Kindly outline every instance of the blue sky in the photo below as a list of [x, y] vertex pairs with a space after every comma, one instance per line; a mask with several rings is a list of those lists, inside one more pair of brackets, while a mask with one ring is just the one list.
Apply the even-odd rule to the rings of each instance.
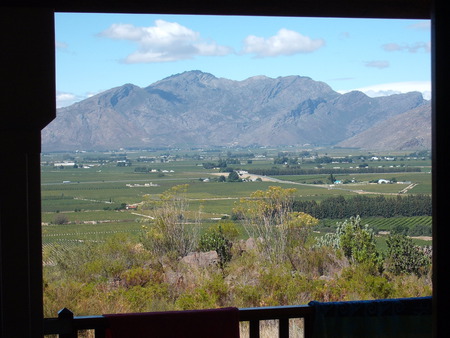
[[130, 83], [144, 87], [171, 75], [191, 70], [200, 70], [220, 77], [236, 80], [242, 80], [254, 76], [263, 75], [274, 78], [291, 75], [307, 76], [317, 81], [327, 82], [334, 90], [342, 93], [352, 90], [360, 90], [371, 96], [386, 95], [417, 90], [423, 93], [425, 98], [430, 99], [431, 83], [430, 20], [398, 20], [227, 16], [157, 15], [57, 13], [55, 17], [57, 107], [65, 106], [111, 88]]

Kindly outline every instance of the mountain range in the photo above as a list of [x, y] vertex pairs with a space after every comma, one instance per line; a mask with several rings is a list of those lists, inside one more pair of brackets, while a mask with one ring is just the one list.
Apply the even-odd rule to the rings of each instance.
[[198, 71], [189, 71], [163, 79], [143, 88], [130, 84], [111, 89], [69, 106], [58, 109], [56, 119], [42, 131], [42, 151], [103, 150], [127, 148], [182, 147], [233, 146], [273, 146], [296, 145], [352, 147], [375, 150], [431, 149], [431, 104], [418, 92], [371, 98], [359, 91], [340, 94], [325, 83], [301, 76], [290, 76], [274, 78], [259, 76], [240, 81], [218, 78], [211, 74]]

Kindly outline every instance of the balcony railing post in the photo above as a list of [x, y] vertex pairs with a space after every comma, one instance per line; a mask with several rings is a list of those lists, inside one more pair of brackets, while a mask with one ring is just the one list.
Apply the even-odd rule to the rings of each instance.
[[304, 338], [312, 338], [313, 336], [314, 315], [315, 314], [307, 314], [309, 315], [305, 315], [303, 319], [304, 327]]
[[260, 338], [260, 321], [258, 320], [250, 320], [249, 325], [249, 337], [252, 338]]
[[279, 338], [289, 338], [289, 318], [280, 318], [279, 321]]
[[66, 308], [64, 308], [58, 312], [58, 320], [59, 320], [64, 323], [64, 333], [59, 334], [59, 338], [77, 338], [78, 335], [76, 330], [74, 330], [74, 324], [73, 326], [74, 318], [73, 312]]
[[105, 327], [100, 327], [95, 329], [95, 338], [105, 338], [106, 336], [106, 331]]

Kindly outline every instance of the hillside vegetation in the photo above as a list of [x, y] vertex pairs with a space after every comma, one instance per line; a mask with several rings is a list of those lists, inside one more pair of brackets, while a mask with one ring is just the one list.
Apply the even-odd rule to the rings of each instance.
[[[42, 200], [45, 315], [52, 318], [63, 307], [70, 308], [76, 315], [234, 306], [241, 307], [304, 304], [312, 300], [344, 300], [431, 295], [430, 241], [414, 239], [406, 236], [431, 235], [430, 162], [427, 154], [398, 154], [385, 157], [355, 152], [349, 157], [349, 150], [313, 152], [309, 150], [219, 149], [203, 150], [164, 149], [130, 152], [44, 154], [42, 170]], [[287, 169], [295, 166], [314, 171], [307, 174], [258, 177], [249, 174], [253, 169], [270, 168]], [[384, 167], [390, 171], [383, 173], [368, 170], [362, 173], [323, 173], [318, 167]], [[380, 177], [392, 183], [377, 184]], [[229, 179], [230, 173], [236, 173], [237, 179]]]
[[[150, 201], [142, 206], [141, 212], [152, 217], [153, 221], [144, 224], [137, 239], [123, 234], [111, 236], [105, 241], [93, 241], [70, 247], [53, 246], [46, 254], [54, 260], [46, 267], [44, 288], [46, 313], [49, 317], [63, 306], [71, 308], [77, 315], [94, 314], [109, 312], [123, 312], [209, 308], [228, 306], [247, 307], [304, 304], [313, 299], [323, 301], [388, 298], [431, 295], [431, 259], [429, 251], [420, 248], [404, 235], [398, 234], [387, 237], [387, 250], [382, 252], [377, 249], [374, 232], [357, 216], [339, 223], [335, 232], [318, 237], [312, 234], [319, 220], [305, 213], [292, 211], [295, 189], [275, 187], [252, 193], [249, 198], [242, 199], [235, 211], [241, 218], [242, 229], [230, 220], [221, 221], [200, 233], [194, 215], [189, 211], [186, 196], [187, 186], [176, 186], [162, 194], [160, 201]], [[246, 240], [239, 240], [242, 230], [247, 233]]]

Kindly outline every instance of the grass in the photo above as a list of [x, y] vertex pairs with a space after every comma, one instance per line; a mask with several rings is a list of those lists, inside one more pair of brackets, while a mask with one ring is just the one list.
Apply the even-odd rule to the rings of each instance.
[[[213, 178], [212, 172], [218, 173], [217, 169], [205, 170], [201, 164], [205, 162], [217, 162], [219, 156], [226, 159], [227, 151], [222, 149], [214, 152], [172, 150], [177, 156], [201, 156], [201, 159], [179, 159], [163, 162], [157, 160], [153, 163], [137, 162], [140, 156], [145, 156], [158, 158], [165, 151], [141, 152], [132, 152], [127, 155], [134, 162], [132, 167], [119, 167], [113, 162], [101, 164], [91, 163], [90, 169], [78, 168], [57, 169], [50, 166], [42, 166], [41, 182], [42, 186], [42, 222], [51, 224], [58, 212], [63, 213], [69, 221], [75, 224], [57, 226], [53, 225], [44, 226], [44, 241], [50, 241], [54, 238], [64, 239], [64, 236], [87, 238], [83, 233], [96, 233], [101, 239], [111, 231], [133, 231], [138, 229], [143, 218], [128, 211], [114, 211], [123, 203], [128, 204], [139, 203], [146, 198], [157, 199], [161, 193], [176, 185], [189, 183], [188, 196], [191, 211], [201, 211], [202, 226], [206, 227], [225, 215], [231, 215], [233, 207], [242, 198], [249, 197], [255, 190], [265, 190], [270, 186], [279, 186], [297, 189], [296, 198], [303, 200], [315, 200], [319, 201], [331, 196], [342, 195], [353, 195], [359, 190], [370, 193], [385, 194], [396, 194], [409, 184], [368, 184], [369, 181], [384, 178], [417, 183], [417, 185], [406, 193], [431, 193], [431, 176], [429, 172], [429, 160], [411, 160], [399, 161], [394, 164], [415, 165], [423, 167], [423, 173], [413, 173], [363, 174], [336, 175], [335, 178], [341, 181], [354, 179], [362, 183], [335, 185], [332, 190], [325, 186], [310, 184], [315, 181], [327, 182], [328, 175], [312, 175], [280, 176], [276, 178], [295, 183], [257, 182], [229, 183], [201, 182], [199, 178]], [[251, 164], [233, 165], [244, 169], [255, 168], [271, 168], [278, 150], [264, 150], [268, 157], [255, 159]], [[135, 173], [136, 166], [169, 171], [165, 173]], [[87, 163], [86, 157], [98, 157], [98, 154], [73, 154], [79, 163]], [[43, 160], [50, 161], [67, 157], [67, 154], [45, 154]], [[151, 182], [156, 186], [127, 187], [127, 184], [143, 184]], [[326, 166], [350, 167], [356, 164], [330, 164]], [[388, 161], [368, 164], [389, 166], [393, 163]], [[317, 164], [311, 163], [304, 163], [301, 168], [313, 168]], [[82, 222], [97, 221], [94, 225]], [[115, 154], [101, 156], [114, 158]], [[113, 221], [108, 223], [98, 223], [105, 220]], [[369, 222], [382, 222], [374, 219]], [[349, 150], [335, 150], [345, 152]], [[294, 184], [307, 183], [308, 185]]]
[[[424, 172], [418, 173], [392, 173], [370, 174], [361, 174], [335, 175], [335, 179], [343, 181], [348, 180], [355, 180], [356, 183], [338, 185], [334, 185], [336, 189], [374, 193], [390, 194], [394, 193], [398, 193], [408, 186], [411, 184], [409, 183], [385, 184], [370, 184], [369, 182], [373, 180], [384, 179], [390, 180], [394, 178], [399, 182], [409, 182], [417, 184], [414, 188], [408, 191], [408, 193], [425, 194], [431, 194], [431, 174]], [[282, 180], [309, 184], [313, 184], [314, 181], [322, 181], [326, 186], [330, 184], [328, 180], [329, 175], [286, 175], [282, 176], [273, 176]]]
[[[99, 210], [87, 210], [80, 212], [65, 212], [63, 213], [68, 219], [71, 222], [79, 221], [80, 222], [87, 221], [98, 220], [105, 221], [103, 220], [125, 221], [134, 220], [139, 217], [135, 215], [130, 211], [126, 211], [122, 210], [121, 211]], [[50, 212], [44, 212], [42, 215], [42, 221], [46, 223], [51, 223], [54, 219], [58, 213]]]
[[[412, 226], [416, 224], [425, 225], [431, 227], [432, 223], [432, 216], [413, 216], [411, 217], [393, 217], [389, 218], [377, 217], [371, 217], [361, 218], [361, 222], [364, 224], [368, 224], [369, 226], [374, 227], [381, 231], [387, 231], [398, 225], [407, 226]], [[343, 220], [329, 219], [320, 220], [322, 224], [329, 227], [334, 227], [337, 222], [341, 222]]]

